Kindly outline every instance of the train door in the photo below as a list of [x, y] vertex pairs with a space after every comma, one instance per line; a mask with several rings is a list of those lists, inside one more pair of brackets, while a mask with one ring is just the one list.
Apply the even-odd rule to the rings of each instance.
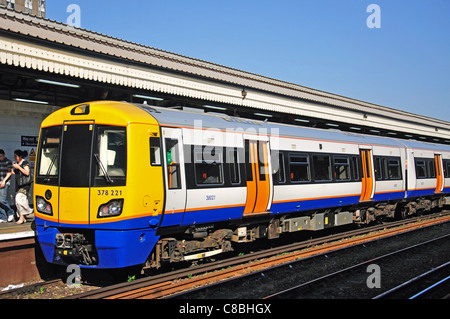
[[360, 201], [370, 201], [372, 198], [374, 190], [374, 186], [373, 167], [372, 150], [368, 149], [360, 149], [360, 153], [362, 173], [362, 189], [361, 194]]
[[273, 184], [271, 172], [270, 154], [269, 141], [244, 140], [246, 168], [247, 190], [247, 197], [244, 211], [244, 215], [247, 215], [268, 212], [271, 206], [273, 190]]
[[186, 200], [185, 170], [183, 150], [182, 133], [182, 129], [163, 128], [162, 131], [164, 158], [165, 194], [166, 192], [164, 215], [162, 226], [177, 225], [181, 223], [184, 215]]
[[435, 160], [437, 183], [435, 191], [435, 193], [441, 193], [443, 189], [444, 183], [443, 169], [442, 160], [442, 156], [439, 154], [435, 154]]
[[90, 181], [92, 145], [94, 121], [65, 121], [63, 127], [63, 132], [61, 156], [61, 161], [59, 193], [59, 211], [58, 222], [61, 224], [77, 224], [81, 227], [85, 226], [88, 227], [87, 221], [89, 221], [89, 205]]

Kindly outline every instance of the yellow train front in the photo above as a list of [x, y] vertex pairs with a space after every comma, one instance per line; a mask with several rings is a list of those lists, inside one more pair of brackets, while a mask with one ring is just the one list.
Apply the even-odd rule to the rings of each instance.
[[160, 136], [160, 131], [157, 121], [149, 114], [149, 110], [125, 103], [105, 102], [97, 102], [60, 109], [42, 121], [35, 174], [34, 200], [38, 240], [48, 262], [65, 265], [73, 263], [92, 268], [120, 268], [144, 263], [158, 240], [155, 231], [159, 223], [164, 199], [162, 170], [161, 166], [149, 166], [151, 154], [148, 150], [149, 140]]

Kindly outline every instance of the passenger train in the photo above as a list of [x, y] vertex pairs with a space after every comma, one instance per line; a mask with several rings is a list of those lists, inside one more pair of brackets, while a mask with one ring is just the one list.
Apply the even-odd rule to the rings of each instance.
[[308, 230], [317, 230], [354, 223], [368, 223], [378, 218], [401, 217], [445, 205], [450, 192], [450, 146], [330, 130], [324, 130], [232, 117], [222, 114], [200, 113], [121, 102], [101, 101], [62, 108], [48, 116], [41, 125], [35, 174], [34, 202], [38, 240], [47, 262], [61, 265], [78, 264], [82, 267], [103, 269], [136, 266], [158, 268], [168, 263], [201, 259], [232, 250], [234, 245], [254, 241], [261, 238], [278, 238], [280, 234]]

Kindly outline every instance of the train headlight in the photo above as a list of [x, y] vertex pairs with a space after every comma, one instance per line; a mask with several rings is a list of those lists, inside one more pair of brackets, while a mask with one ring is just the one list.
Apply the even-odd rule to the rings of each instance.
[[36, 196], [36, 208], [38, 212], [48, 215], [53, 215], [52, 209], [52, 205], [42, 197], [38, 196]]
[[116, 216], [119, 216], [122, 212], [123, 207], [124, 199], [114, 199], [105, 204], [102, 204], [99, 208], [97, 217], [100, 218]]

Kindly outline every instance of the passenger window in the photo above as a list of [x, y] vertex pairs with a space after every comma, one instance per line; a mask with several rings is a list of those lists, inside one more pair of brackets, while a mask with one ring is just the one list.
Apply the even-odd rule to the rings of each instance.
[[419, 178], [426, 178], [427, 176], [426, 170], [425, 161], [416, 159], [415, 163], [416, 169], [416, 177]]
[[233, 148], [228, 150], [227, 164], [228, 164], [231, 182], [233, 184], [240, 184], [240, 176], [239, 163], [238, 150], [237, 148]]
[[396, 159], [389, 159], [388, 164], [388, 175], [389, 179], [400, 179], [401, 177], [401, 172], [400, 161]]
[[331, 181], [330, 156], [328, 155], [313, 155], [314, 174], [316, 182], [317, 181]]
[[450, 177], [450, 160], [447, 160], [444, 165], [445, 177], [448, 178]]
[[286, 181], [285, 173], [284, 154], [277, 151], [272, 152], [272, 159], [273, 159], [272, 163], [272, 167], [274, 172], [274, 180], [278, 182], [279, 183], [285, 183]]
[[389, 179], [388, 169], [387, 164], [387, 160], [384, 156], [381, 160], [382, 162], [381, 166], [382, 172], [382, 176], [383, 174], [384, 179]]
[[196, 148], [194, 149], [195, 171], [196, 181], [197, 185], [223, 184], [223, 180], [222, 165], [223, 161], [222, 158], [222, 150], [216, 147], [205, 146], [201, 149]]
[[428, 173], [428, 177], [431, 178], [435, 178], [436, 176], [436, 170], [435, 161], [434, 159], [431, 159], [427, 160]]
[[309, 158], [307, 155], [290, 155], [289, 157], [289, 161], [290, 177], [292, 182], [304, 182], [309, 181], [312, 179], [310, 177]]
[[334, 160], [334, 174], [337, 181], [346, 181], [350, 180], [349, 161], [348, 157], [335, 157]]
[[352, 158], [352, 163], [351, 161], [352, 167], [351, 172], [352, 170], [353, 179], [354, 181], [358, 181], [360, 179], [359, 176], [359, 172], [358, 157], [354, 156]]

